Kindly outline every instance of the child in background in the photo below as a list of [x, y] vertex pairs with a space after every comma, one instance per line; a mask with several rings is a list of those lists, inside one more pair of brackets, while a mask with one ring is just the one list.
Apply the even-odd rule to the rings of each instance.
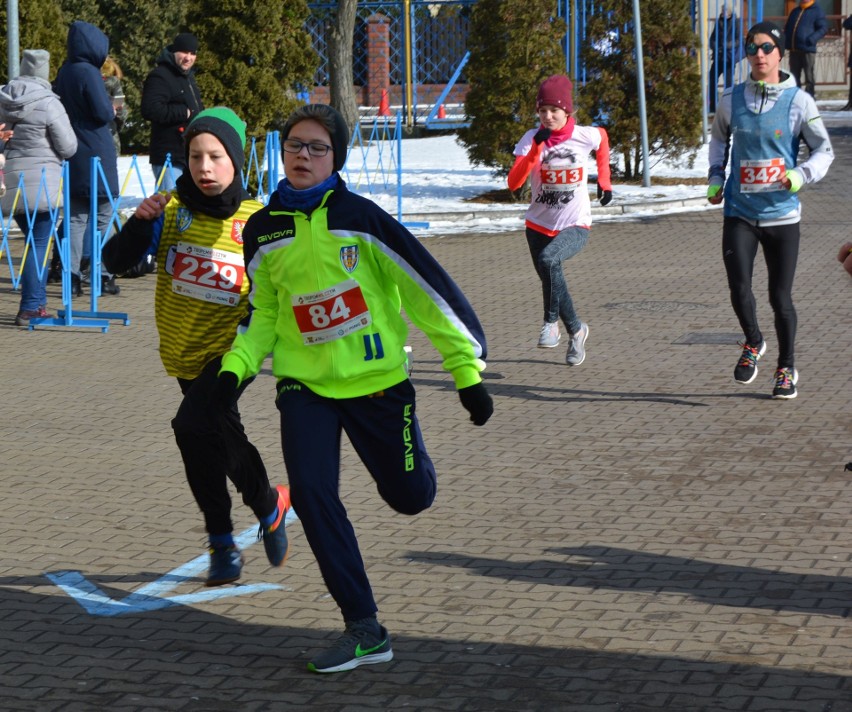
[[123, 78], [123, 73], [119, 65], [111, 56], [107, 56], [101, 68], [101, 72], [107, 92], [112, 100], [116, 118], [110, 124], [110, 131], [113, 137], [117, 156], [121, 156], [120, 132], [128, 117], [129, 113], [125, 100], [124, 91], [121, 82]]
[[155, 291], [155, 316], [160, 338], [160, 355], [167, 374], [176, 378], [184, 396], [172, 425], [192, 492], [202, 512], [209, 539], [210, 566], [206, 586], [216, 586], [238, 580], [244, 560], [234, 540], [227, 479], [231, 480], [260, 522], [260, 533], [271, 566], [282, 566], [289, 548], [284, 523], [290, 495], [285, 487], [271, 488], [260, 454], [245, 435], [237, 405], [237, 397], [252, 379], [245, 379], [229, 403], [222, 408], [215, 392], [221, 359], [233, 339], [238, 324], [247, 312], [249, 282], [244, 277], [242, 230], [249, 216], [263, 206], [244, 190], [240, 175], [245, 162], [245, 125], [233, 111], [224, 107], [215, 107], [197, 114], [184, 133], [189, 171], [178, 178], [174, 192], [146, 197], [121, 230], [104, 248], [103, 261], [110, 271], [121, 272], [138, 263], [153, 245], [160, 265]]
[[608, 136], [604, 128], [576, 125], [573, 116], [572, 83], [566, 75], [553, 75], [544, 81], [539, 88], [536, 105], [541, 127], [527, 131], [515, 147], [516, 160], [508, 176], [508, 189], [515, 191], [522, 187], [531, 174], [532, 201], [526, 215], [526, 237], [533, 262], [542, 284], [544, 319], [538, 342], [538, 348], [555, 348], [561, 340], [559, 322], [561, 317], [572, 340], [565, 357], [568, 366], [578, 366], [585, 360], [589, 326], [577, 316], [565, 279], [562, 263], [579, 253], [588, 241], [591, 223], [591, 202], [588, 193], [586, 163], [588, 155], [594, 150], [598, 169], [597, 190], [601, 205], [607, 205], [612, 199], [610, 176]]
[[257, 374], [267, 355], [272, 352], [283, 449], [293, 503], [327, 586], [344, 618], [345, 631], [334, 646], [313, 658], [307, 667], [314, 672], [331, 673], [393, 659], [388, 631], [378, 622], [376, 605], [354, 531], [339, 495], [341, 434], [344, 430], [376, 483], [381, 497], [397, 512], [414, 515], [430, 507], [436, 494], [436, 474], [423, 442], [415, 410], [415, 390], [408, 377], [405, 343], [408, 328], [400, 309], [426, 334], [443, 357], [443, 367], [452, 374], [461, 402], [475, 425], [484, 425], [493, 412], [492, 401], [480, 379], [486, 351], [482, 328], [465, 296], [419, 241], [375, 203], [349, 192], [339, 173], [346, 160], [349, 132], [342, 116], [328, 105], [309, 104], [293, 112], [281, 132], [285, 175], [267, 206], [250, 217], [244, 232], [245, 261], [252, 284], [250, 316], [224, 358], [220, 377], [222, 402], [231, 403], [246, 380]]

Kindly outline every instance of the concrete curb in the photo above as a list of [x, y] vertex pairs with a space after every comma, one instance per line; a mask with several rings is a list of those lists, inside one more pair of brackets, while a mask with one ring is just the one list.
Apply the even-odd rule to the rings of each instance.
[[[526, 203], [508, 206], [495, 206], [490, 207], [475, 208], [470, 210], [412, 213], [403, 213], [403, 223], [426, 222], [463, 222], [484, 219], [523, 218], [527, 208]], [[599, 216], [614, 216], [671, 210], [675, 208], [695, 208], [708, 206], [706, 198], [702, 197], [652, 200], [622, 203], [605, 207], [593, 205], [592, 214]]]

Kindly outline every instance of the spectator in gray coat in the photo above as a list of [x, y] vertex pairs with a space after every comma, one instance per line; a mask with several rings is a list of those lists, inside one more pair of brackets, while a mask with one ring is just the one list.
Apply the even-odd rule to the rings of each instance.
[[[78, 142], [65, 109], [49, 83], [49, 52], [39, 49], [26, 49], [23, 54], [19, 76], [0, 88], [0, 120], [15, 132], [5, 148], [8, 189], [2, 200], [2, 212], [7, 215], [14, 211], [14, 218], [27, 240], [26, 256], [21, 271], [21, 301], [15, 324], [26, 326], [31, 318], [48, 317], [46, 290], [48, 268], [45, 263], [53, 222], [50, 212], [60, 203], [60, 183], [62, 162], [75, 154]], [[23, 191], [17, 190], [23, 179]]]

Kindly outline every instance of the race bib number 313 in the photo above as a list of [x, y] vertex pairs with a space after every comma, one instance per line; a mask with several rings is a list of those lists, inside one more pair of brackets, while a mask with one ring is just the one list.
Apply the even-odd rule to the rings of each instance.
[[542, 186], [548, 190], [559, 191], [565, 191], [574, 190], [582, 184], [584, 174], [582, 165], [572, 165], [560, 167], [554, 167], [548, 164], [543, 164], [541, 170], [541, 178]]
[[172, 284], [172, 292], [201, 300], [235, 307], [239, 303], [245, 271], [242, 254], [181, 242], [177, 245], [174, 257]]
[[742, 193], [776, 191], [785, 190], [780, 182], [786, 175], [785, 163], [783, 158], [775, 158], [760, 160], [744, 160], [740, 162], [740, 189]]
[[371, 317], [359, 284], [354, 280], [347, 280], [317, 293], [291, 296], [291, 300], [297, 324], [305, 345], [315, 345], [335, 340], [366, 327], [371, 323]]

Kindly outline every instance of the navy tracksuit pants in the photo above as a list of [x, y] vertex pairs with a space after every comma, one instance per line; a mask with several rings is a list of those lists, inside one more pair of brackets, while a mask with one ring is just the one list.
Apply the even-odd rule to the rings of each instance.
[[354, 621], [374, 615], [377, 609], [353, 528], [339, 495], [341, 434], [345, 431], [354, 448], [376, 483], [380, 496], [398, 513], [414, 515], [429, 507], [436, 496], [436, 473], [425, 449], [415, 411], [415, 390], [408, 380], [377, 394], [349, 399], [332, 399], [319, 396], [301, 382], [283, 378], [278, 384], [277, 406], [280, 412], [282, 447], [289, 479], [291, 500], [329, 591], [341, 610], [345, 621]]

